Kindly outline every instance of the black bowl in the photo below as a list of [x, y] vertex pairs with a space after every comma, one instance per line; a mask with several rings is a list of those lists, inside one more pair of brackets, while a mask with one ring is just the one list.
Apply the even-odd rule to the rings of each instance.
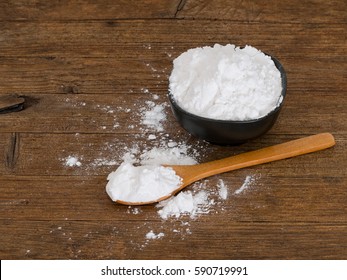
[[282, 101], [276, 108], [265, 116], [252, 120], [240, 121], [218, 120], [201, 117], [190, 113], [182, 109], [175, 101], [172, 95], [169, 92], [169, 100], [171, 104], [171, 108], [174, 115], [183, 128], [193, 135], [212, 143], [222, 145], [237, 145], [258, 137], [269, 131], [276, 121], [279, 115], [286, 94], [287, 82], [286, 74], [283, 67], [277, 59], [273, 57], [271, 57], [275, 65], [281, 74], [282, 86]]

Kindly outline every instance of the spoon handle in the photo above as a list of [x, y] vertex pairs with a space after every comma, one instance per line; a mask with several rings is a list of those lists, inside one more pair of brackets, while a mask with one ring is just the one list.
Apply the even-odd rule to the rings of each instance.
[[329, 133], [323, 133], [311, 136], [310, 136], [276, 145], [245, 153], [230, 157], [201, 164], [195, 166], [193, 171], [190, 177], [195, 181], [201, 179], [214, 175], [234, 170], [261, 164], [305, 154], [321, 150], [334, 146], [335, 142], [333, 135]]

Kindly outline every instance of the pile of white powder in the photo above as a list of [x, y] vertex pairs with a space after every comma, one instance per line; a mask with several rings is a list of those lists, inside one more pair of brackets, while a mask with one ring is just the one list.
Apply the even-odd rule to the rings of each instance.
[[240, 48], [230, 44], [223, 46], [217, 44], [212, 47], [207, 47], [191, 49], [183, 53], [173, 61], [174, 66], [169, 81], [169, 87], [170, 93], [179, 106], [190, 113], [207, 118], [222, 120], [248, 120], [260, 118], [266, 115], [277, 107], [282, 101], [283, 97], [281, 94], [282, 90], [281, 75], [271, 58], [255, 48], [250, 46]]
[[133, 153], [126, 153], [123, 157], [123, 161], [116, 171], [112, 172], [108, 175], [106, 189], [107, 193], [113, 201], [119, 200], [132, 203], [137, 202], [148, 202], [155, 201], [161, 197], [169, 195], [181, 185], [182, 179], [176, 174], [172, 168], [161, 166], [164, 164], [195, 164], [196, 160], [191, 156], [188, 155], [187, 146], [184, 144], [178, 144], [174, 147], [154, 147], [149, 150], [145, 150], [140, 154], [136, 156], [136, 149], [133, 150]]
[[162, 197], [169, 195], [181, 185], [182, 179], [178, 176], [172, 168], [156, 165], [135, 166], [131, 163], [123, 162], [118, 168], [117, 170], [109, 174], [108, 178], [108, 183], [106, 187], [106, 191], [112, 200], [115, 201], [119, 200], [132, 203], [141, 202], [152, 202], [157, 200]]

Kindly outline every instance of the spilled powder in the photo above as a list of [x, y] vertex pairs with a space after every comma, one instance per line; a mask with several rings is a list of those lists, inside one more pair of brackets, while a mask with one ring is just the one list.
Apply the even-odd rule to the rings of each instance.
[[194, 155], [190, 155], [188, 154], [190, 146], [183, 144], [178, 145], [173, 147], [169, 145], [166, 147], [155, 147], [149, 150], [145, 150], [140, 156], [140, 160], [141, 164], [148, 165], [164, 164], [179, 165], [190, 165], [197, 164], [197, 160], [196, 160]]
[[154, 233], [153, 230], [150, 230], [146, 235], [146, 237], [145, 235], [146, 239], [159, 239], [163, 237], [164, 236], [166, 235], [162, 232], [161, 232], [157, 234]]
[[153, 131], [160, 132], [164, 130], [163, 127], [163, 123], [166, 119], [166, 115], [164, 111], [165, 107], [165, 104], [156, 104], [155, 102], [151, 101], [146, 101], [146, 106], [141, 108], [141, 124], [142, 124], [147, 127], [146, 131], [152, 130]]
[[197, 214], [205, 213], [209, 207], [209, 206], [213, 205], [214, 201], [213, 200], [209, 200], [209, 196], [208, 192], [204, 191], [200, 191], [194, 195], [191, 191], [182, 191], [177, 195], [167, 200], [159, 202], [157, 206], [158, 208], [162, 208], [158, 212], [159, 216], [163, 219], [168, 219], [169, 217], [173, 217], [178, 218], [182, 215], [187, 215], [191, 218], [195, 218]]
[[219, 179], [217, 186], [218, 186], [218, 192], [221, 199], [226, 200], [228, 196], [228, 190], [222, 179]]
[[177, 164], [181, 164], [188, 165], [198, 163], [196, 158], [200, 155], [193, 147], [182, 142], [179, 142], [176, 147], [169, 147], [165, 144], [158, 147], [153, 147], [149, 149], [145, 149], [141, 151], [136, 145], [126, 151], [122, 157], [123, 162], [127, 162], [132, 163], [138, 165], [148, 165], [169, 164], [173, 165]]
[[140, 214], [142, 211], [140, 208], [136, 207], [133, 208], [132, 206], [129, 206], [127, 212], [128, 213], [130, 213], [136, 215]]
[[79, 161], [78, 157], [72, 156], [71, 155], [62, 160], [65, 162], [65, 166], [72, 167], [76, 166], [79, 167], [83, 164]]
[[247, 175], [241, 187], [234, 191], [234, 195], [236, 195], [240, 194], [244, 192], [251, 187], [259, 176], [251, 175]]
[[118, 164], [119, 163], [115, 160], [110, 160], [103, 158], [99, 158], [95, 159], [91, 164], [93, 167], [100, 166], [113, 166]]

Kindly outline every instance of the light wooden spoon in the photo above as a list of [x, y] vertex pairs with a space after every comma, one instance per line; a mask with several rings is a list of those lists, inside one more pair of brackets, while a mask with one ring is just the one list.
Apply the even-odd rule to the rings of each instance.
[[139, 205], [155, 203], [168, 198], [172, 196], [194, 182], [207, 177], [218, 174], [234, 170], [279, 160], [314, 152], [334, 146], [335, 142], [333, 135], [329, 133], [322, 133], [316, 135], [310, 136], [295, 140], [276, 145], [253, 151], [222, 159], [195, 165], [166, 165], [164, 166], [173, 168], [177, 175], [182, 178], [182, 184], [176, 189], [170, 193], [155, 200], [149, 201], [129, 202], [118, 200], [116, 202], [127, 205]]

